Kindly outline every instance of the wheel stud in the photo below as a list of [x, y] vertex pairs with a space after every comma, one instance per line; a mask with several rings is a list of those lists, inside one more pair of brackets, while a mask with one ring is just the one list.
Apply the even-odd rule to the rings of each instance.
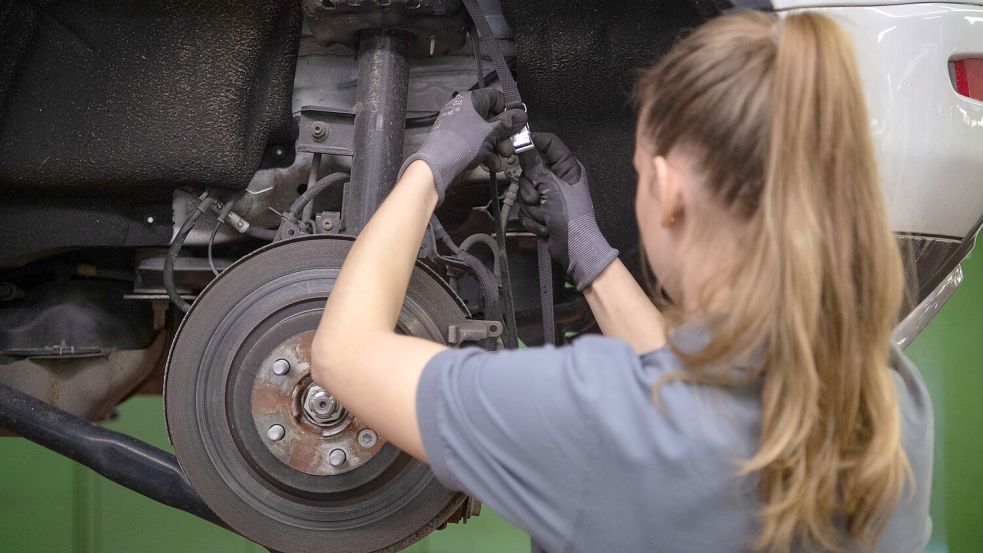
[[273, 441], [278, 441], [282, 439], [285, 435], [285, 431], [284, 427], [278, 424], [276, 424], [269, 427], [267, 434], [268, 438]]
[[290, 363], [285, 359], [277, 359], [273, 364], [273, 371], [275, 375], [281, 376], [285, 375], [289, 372], [290, 368]]
[[346, 453], [341, 449], [335, 449], [330, 452], [328, 457], [329, 463], [332, 467], [339, 467], [345, 463], [347, 458]]
[[358, 435], [358, 441], [361, 446], [366, 449], [370, 449], [375, 446], [378, 440], [377, 434], [373, 430], [369, 429], [363, 429]]

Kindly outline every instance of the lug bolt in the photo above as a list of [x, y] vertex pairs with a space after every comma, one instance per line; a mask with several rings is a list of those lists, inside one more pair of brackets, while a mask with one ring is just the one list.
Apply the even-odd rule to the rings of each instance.
[[289, 372], [290, 368], [290, 363], [286, 360], [281, 358], [276, 360], [273, 364], [273, 370], [274, 374], [280, 376], [285, 375]]
[[378, 436], [373, 430], [369, 429], [363, 429], [358, 435], [358, 441], [361, 446], [366, 449], [370, 449], [376, 445], [378, 440]]
[[345, 451], [341, 449], [335, 449], [330, 452], [328, 457], [329, 463], [332, 467], [339, 467], [345, 463], [347, 458]]
[[284, 437], [285, 433], [285, 429], [280, 425], [276, 424], [269, 427], [267, 434], [268, 438], [272, 441], [279, 441]]

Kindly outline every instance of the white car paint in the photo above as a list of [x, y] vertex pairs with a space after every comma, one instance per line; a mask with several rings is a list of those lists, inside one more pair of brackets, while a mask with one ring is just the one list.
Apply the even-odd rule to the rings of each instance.
[[838, 20], [852, 37], [863, 79], [887, 205], [895, 231], [961, 238], [973, 229], [983, 212], [983, 103], [957, 95], [949, 74], [949, 60], [960, 57], [983, 56], [983, 6], [957, 3], [926, 3], [869, 5], [865, 2], [835, 2], [837, 7], [813, 7], [823, 3], [818, 0], [784, 0], [775, 2], [776, 9], [796, 9], [805, 7], [831, 15]]

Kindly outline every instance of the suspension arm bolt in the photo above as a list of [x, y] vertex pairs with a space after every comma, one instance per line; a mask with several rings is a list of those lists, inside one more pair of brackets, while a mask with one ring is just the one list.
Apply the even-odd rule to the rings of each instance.
[[311, 125], [311, 135], [314, 140], [319, 142], [324, 141], [327, 137], [328, 132], [327, 127], [324, 123], [320, 122], [316, 122]]

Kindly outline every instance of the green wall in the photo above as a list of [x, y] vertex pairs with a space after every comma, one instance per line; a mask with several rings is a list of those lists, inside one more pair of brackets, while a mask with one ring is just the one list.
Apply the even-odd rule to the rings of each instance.
[[934, 405], [936, 438], [932, 513], [935, 526], [931, 550], [958, 553], [983, 553], [983, 247], [971, 258], [963, 263], [964, 281], [942, 311], [910, 348], [907, 353], [920, 369], [931, 392]]
[[[237, 536], [184, 513], [152, 502], [36, 445], [19, 438], [0, 438], [0, 553], [261, 553], [265, 550]], [[966, 279], [945, 309], [908, 351], [922, 371], [934, 396], [936, 419], [936, 474], [933, 491], [933, 512], [935, 531], [930, 549], [934, 552], [977, 553], [983, 551], [983, 326], [983, 253], [964, 263]], [[408, 550], [414, 553], [500, 553], [528, 551], [528, 537], [485, 508], [483, 515], [464, 525], [451, 525]], [[161, 448], [170, 449], [164, 430], [160, 397], [139, 397], [121, 406], [119, 419], [107, 426], [137, 436]]]

